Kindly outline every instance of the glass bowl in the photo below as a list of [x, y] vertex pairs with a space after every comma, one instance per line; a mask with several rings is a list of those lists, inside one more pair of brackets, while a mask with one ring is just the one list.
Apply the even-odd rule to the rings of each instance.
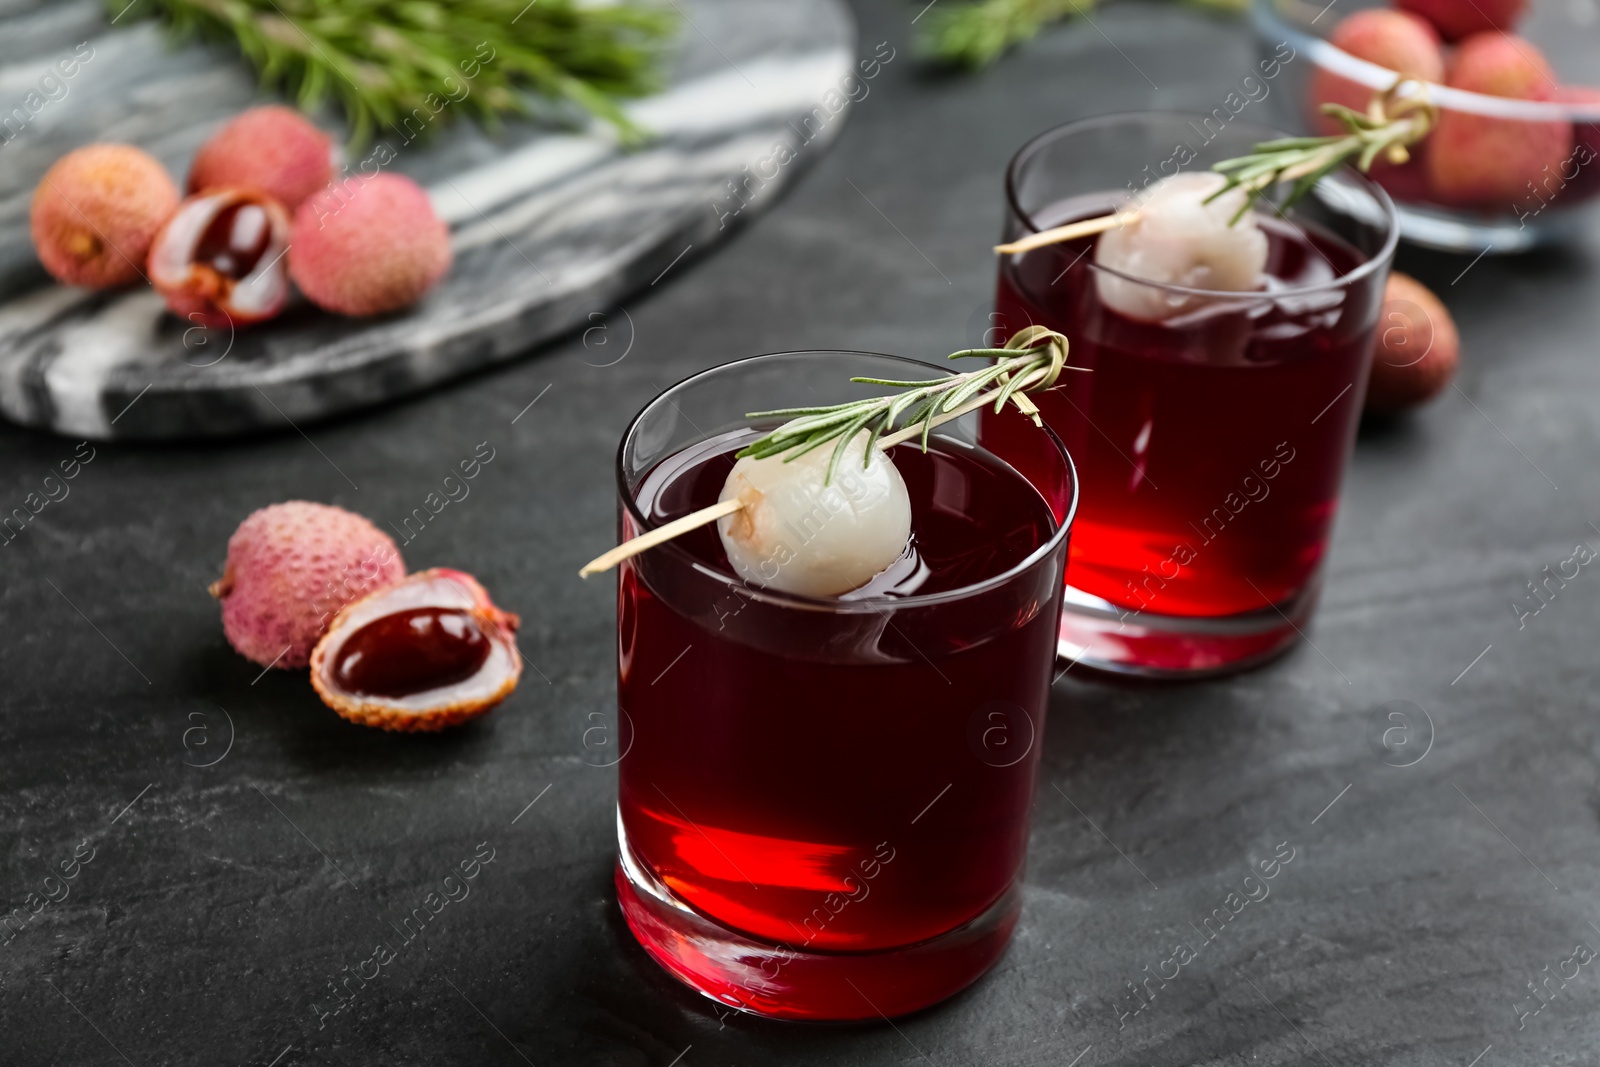
[[[1430, 151], [1439, 134], [1413, 149], [1413, 161], [1400, 167], [1378, 163], [1371, 172], [1397, 202], [1402, 237], [1414, 243], [1469, 254], [1516, 252], [1575, 238], [1591, 222], [1600, 196], [1600, 87], [1600, 7], [1591, 0], [1535, 0], [1516, 31], [1545, 54], [1562, 84], [1550, 86], [1550, 101], [1513, 100], [1432, 85], [1427, 95], [1440, 109], [1442, 122], [1474, 124], [1485, 143], [1528, 145], [1526, 152], [1453, 147], [1449, 158]], [[1337, 6], [1317, 0], [1254, 0], [1252, 17], [1262, 57], [1261, 74], [1248, 78], [1242, 94], [1255, 101], [1263, 86], [1272, 124], [1303, 133], [1341, 132], [1317, 107], [1333, 93], [1341, 103], [1357, 106], [1393, 83], [1396, 74], [1337, 48], [1325, 39], [1344, 18], [1361, 9], [1392, 7], [1381, 0], [1342, 0]]]

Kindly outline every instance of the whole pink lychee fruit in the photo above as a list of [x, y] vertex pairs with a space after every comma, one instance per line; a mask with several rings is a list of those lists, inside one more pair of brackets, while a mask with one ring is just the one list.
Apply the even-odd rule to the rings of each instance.
[[427, 193], [411, 179], [392, 173], [346, 179], [311, 197], [296, 212], [288, 257], [290, 275], [308, 299], [324, 309], [350, 316], [369, 316], [404, 307], [418, 300], [448, 271], [452, 258], [448, 227], [437, 217]]
[[65, 284], [100, 288], [125, 285], [141, 278], [151, 242], [178, 204], [178, 189], [159, 162], [134, 146], [96, 143], [73, 151], [59, 159], [44, 175], [34, 193], [30, 215], [31, 237], [42, 263], [50, 274]]
[[363, 517], [335, 506], [294, 500], [257, 510], [243, 521], [230, 539], [223, 577], [209, 588], [221, 602], [225, 633], [232, 647], [260, 665], [295, 668], [307, 666], [312, 650], [336, 614], [347, 604], [403, 580], [406, 568], [392, 539]]
[[1511, 32], [1528, 6], [1528, 0], [1397, 0], [1397, 7], [1426, 18], [1446, 40], [1456, 41], [1478, 32], [1489, 31]]
[[1498, 97], [1527, 100], [1550, 100], [1558, 85], [1553, 69], [1547, 59], [1537, 47], [1525, 39], [1495, 32], [1477, 34], [1462, 42], [1447, 71], [1447, 84], [1452, 87]]
[[[1381, 9], [1368, 9], [1357, 12], [1342, 20], [1328, 39], [1330, 44], [1353, 56], [1395, 72], [1430, 82], [1441, 82], [1445, 75], [1445, 60], [1439, 36], [1428, 23], [1408, 13]], [[1376, 89], [1319, 66], [1312, 76], [1310, 104], [1318, 130], [1325, 133], [1344, 133], [1343, 124], [1319, 111], [1323, 103], [1336, 103], [1365, 113]]]
[[[1438, 197], [1448, 202], [1479, 205], [1504, 212], [1513, 211], [1547, 175], [1558, 171], [1573, 149], [1573, 129], [1570, 121], [1531, 121], [1444, 109], [1428, 144], [1428, 167], [1431, 186]], [[1449, 87], [1492, 96], [1532, 101], [1550, 101], [1557, 86], [1549, 64], [1531, 42], [1491, 31], [1470, 37], [1462, 44], [1446, 77]]]
[[1457, 327], [1447, 308], [1427, 287], [1410, 276], [1395, 272], [1388, 279], [1365, 401], [1366, 411], [1393, 414], [1419, 405], [1443, 391], [1454, 377], [1459, 363], [1460, 343]]
[[334, 151], [330, 137], [299, 113], [279, 104], [248, 109], [227, 123], [202, 146], [192, 162], [187, 181], [190, 194], [221, 188], [251, 189], [266, 194], [284, 205], [291, 212], [313, 193], [329, 184], [334, 175]]

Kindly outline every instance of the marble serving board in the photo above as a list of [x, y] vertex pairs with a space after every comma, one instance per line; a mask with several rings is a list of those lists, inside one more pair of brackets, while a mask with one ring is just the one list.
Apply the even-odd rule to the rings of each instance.
[[28, 205], [40, 176], [64, 151], [95, 140], [129, 141], [151, 150], [180, 180], [197, 146], [230, 116], [262, 99], [251, 70], [227, 49], [197, 45], [175, 50], [152, 22], [109, 25], [98, 0], [26, 0], [0, 9], [0, 124], [0, 187], [0, 411], [14, 421], [80, 438], [111, 439], [222, 436], [271, 430], [380, 403], [530, 352], [642, 288], [665, 283], [766, 205], [834, 140], [845, 119], [842, 83], [855, 69], [853, 20], [840, 0], [671, 0], [680, 22], [664, 92], [629, 105], [630, 116], [656, 136], [645, 148], [626, 152], [598, 123], [577, 134], [549, 124], [515, 123], [491, 134], [464, 120], [411, 143], [393, 129], [350, 159], [351, 169], [387, 145], [394, 157], [387, 167], [423, 182], [452, 232], [454, 269], [417, 307], [387, 317], [349, 321], [297, 302], [270, 324], [208, 334], [165, 312], [161, 299], [145, 286], [102, 293], [54, 285], [37, 264], [28, 233]]

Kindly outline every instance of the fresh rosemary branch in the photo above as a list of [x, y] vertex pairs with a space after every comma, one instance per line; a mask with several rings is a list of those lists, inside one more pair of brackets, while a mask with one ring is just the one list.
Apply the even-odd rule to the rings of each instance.
[[921, 448], [926, 451], [931, 428], [992, 402], [997, 414], [1008, 401], [1041, 426], [1038, 408], [1025, 394], [1052, 388], [1063, 370], [1084, 370], [1065, 366], [1070, 342], [1063, 334], [1033, 325], [1012, 336], [1003, 349], [967, 349], [951, 354], [948, 359], [983, 358], [997, 361], [981, 370], [927, 380], [904, 381], [864, 377], [851, 378], [852, 382], [900, 388], [906, 392], [828, 406], [788, 408], [748, 413], [747, 418], [785, 418], [789, 420], [739, 451], [736, 456], [762, 458], [782, 455], [787, 463], [829, 442], [837, 441], [823, 481], [829, 484], [850, 443], [864, 430], [870, 434], [863, 455], [863, 467], [870, 461], [875, 446], [885, 447], [920, 436]]
[[232, 42], [260, 73], [264, 84], [290, 92], [308, 111], [329, 98], [339, 100], [349, 122], [352, 144], [364, 144], [381, 128], [399, 129], [413, 115], [428, 118], [407, 128], [430, 132], [461, 112], [489, 125], [503, 115], [529, 112], [525, 90], [573, 105], [612, 124], [627, 141], [642, 136], [621, 111], [619, 100], [649, 93], [657, 84], [657, 58], [674, 22], [662, 9], [639, 4], [589, 5], [567, 0], [269, 0], [105, 0], [112, 14], [159, 15], [179, 39], [195, 36]]
[[919, 51], [927, 57], [952, 66], [975, 70], [988, 66], [1007, 50], [1034, 37], [1048, 24], [1093, 8], [1097, 0], [978, 0], [974, 2], [955, 4], [945, 0], [945, 6], [929, 10], [918, 43]]
[[[920, 30], [917, 50], [926, 57], [949, 66], [975, 70], [988, 66], [1008, 50], [1035, 37], [1046, 25], [1075, 16], [1085, 16], [1097, 6], [1097, 0], [937, 0], [938, 6], [931, 7]], [[1247, 8], [1249, 0], [1187, 0], [1194, 5], [1221, 11], [1242, 12]]]
[[[1212, 169], [1227, 176], [1227, 184], [1206, 199], [1208, 203], [1236, 188], [1244, 188], [1248, 195], [1232, 221], [1243, 219], [1263, 192], [1281, 182], [1293, 182], [1292, 188], [1278, 208], [1282, 212], [1309, 193], [1318, 181], [1349, 161], [1366, 173], [1380, 156], [1396, 166], [1409, 160], [1408, 147], [1424, 139], [1437, 123], [1437, 110], [1425, 98], [1425, 85], [1402, 77], [1387, 91], [1375, 96], [1366, 114], [1338, 104], [1322, 104], [1321, 112], [1335, 118], [1346, 127], [1346, 134], [1321, 137], [1286, 138], [1255, 144], [1252, 154], [1216, 163]], [[1401, 89], [1409, 84], [1416, 88], [1412, 95], [1402, 96]]]

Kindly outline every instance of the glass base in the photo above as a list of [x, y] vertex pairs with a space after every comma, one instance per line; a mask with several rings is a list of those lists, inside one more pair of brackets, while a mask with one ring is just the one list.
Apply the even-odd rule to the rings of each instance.
[[1315, 580], [1297, 597], [1261, 611], [1221, 617], [1186, 617], [1127, 611], [1101, 598], [1067, 586], [1059, 632], [1058, 656], [1073, 664], [1111, 673], [1157, 679], [1187, 680], [1236, 672], [1257, 666], [1285, 652], [1299, 638], [1314, 611], [1320, 586]]
[[822, 1021], [843, 1021], [895, 1017], [922, 1009], [955, 994], [986, 972], [1004, 954], [1021, 910], [1021, 892], [1016, 884], [979, 917], [941, 936], [912, 945], [875, 953], [822, 953], [759, 941], [707, 918], [672, 893], [636, 860], [619, 820], [619, 858], [614, 877], [620, 907], [635, 938], [657, 962], [686, 985], [723, 1005], [768, 1018]]

